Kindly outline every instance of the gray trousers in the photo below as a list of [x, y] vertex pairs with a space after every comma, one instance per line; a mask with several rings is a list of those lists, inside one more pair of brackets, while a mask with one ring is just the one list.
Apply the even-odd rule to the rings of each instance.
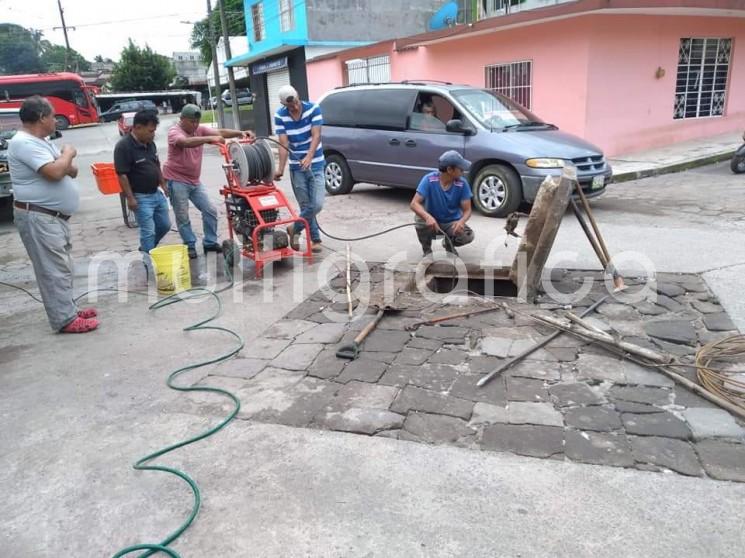
[[51, 327], [54, 331], [59, 331], [76, 318], [78, 309], [73, 299], [73, 264], [71, 254], [71, 236], [69, 224], [62, 219], [41, 213], [16, 208], [14, 212], [15, 223], [27, 252], [32, 263], [37, 283]]
[[[451, 231], [457, 221], [445, 223], [438, 223], [439, 227], [444, 231], [451, 240], [453, 245], [457, 247], [471, 243], [474, 239], [474, 231], [466, 224], [460, 234], [456, 235]], [[437, 231], [433, 231], [431, 227], [428, 227], [423, 219], [415, 214], [415, 227], [419, 241], [425, 253], [430, 252], [432, 241], [437, 236], [443, 236]]]

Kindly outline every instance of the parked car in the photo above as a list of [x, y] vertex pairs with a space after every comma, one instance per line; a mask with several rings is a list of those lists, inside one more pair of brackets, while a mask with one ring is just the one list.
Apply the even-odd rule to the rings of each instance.
[[588, 197], [601, 195], [612, 177], [612, 171], [599, 148], [546, 122], [508, 98], [490, 91], [467, 86], [424, 82], [404, 82], [376, 85], [347, 86], [333, 90], [320, 98], [324, 120], [323, 145], [326, 158], [326, 189], [331, 195], [351, 192], [355, 183], [362, 182], [415, 189], [423, 175], [436, 167], [439, 155], [449, 149], [457, 150], [473, 163], [468, 178], [473, 190], [475, 207], [487, 216], [503, 217], [516, 210], [522, 202], [533, 202], [545, 176], [560, 174], [563, 167], [570, 164], [576, 166], [579, 183]]
[[[254, 100], [254, 95], [249, 89], [245, 88], [235, 90], [238, 98], [238, 105], [253, 104]], [[226, 106], [232, 106], [232, 101], [230, 93], [231, 91], [227, 90], [222, 93], [222, 99]]]
[[[9, 169], [7, 152], [9, 146], [9, 142], [16, 133], [22, 126], [19, 115], [19, 109], [15, 108], [7, 109], [0, 109], [0, 221], [7, 221], [12, 220], [13, 206], [13, 192]], [[61, 132], [56, 131], [48, 139], [55, 139], [61, 137]]]
[[132, 100], [128, 101], [118, 102], [100, 115], [100, 122], [110, 122], [118, 119], [123, 113], [130, 112], [137, 112], [141, 110], [149, 110], [158, 111], [157, 106], [152, 101], [146, 100]]
[[120, 137], [127, 134], [131, 131], [134, 117], [136, 113], [134, 112], [128, 112], [122, 114], [117, 121], [117, 125]]

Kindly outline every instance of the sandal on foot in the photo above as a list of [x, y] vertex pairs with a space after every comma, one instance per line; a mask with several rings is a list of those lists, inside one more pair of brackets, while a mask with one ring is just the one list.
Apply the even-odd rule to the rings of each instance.
[[89, 319], [80, 317], [76, 317], [73, 321], [60, 330], [60, 333], [86, 333], [95, 330], [99, 325], [99, 321], [93, 318]]
[[97, 317], [97, 311], [95, 308], [91, 307], [90, 308], [86, 308], [78, 311], [77, 316], [84, 319], [89, 319]]

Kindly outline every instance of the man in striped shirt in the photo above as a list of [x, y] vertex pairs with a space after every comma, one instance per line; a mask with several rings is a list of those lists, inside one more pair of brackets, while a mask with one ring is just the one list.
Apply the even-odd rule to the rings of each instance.
[[[280, 87], [279, 96], [282, 106], [275, 114], [275, 130], [283, 147], [279, 151], [279, 164], [275, 177], [278, 181], [282, 176], [289, 156], [292, 187], [300, 208], [300, 216], [308, 221], [309, 225], [313, 252], [321, 252], [321, 238], [316, 216], [322, 210], [325, 194], [324, 166], [325, 165], [321, 140], [321, 128], [323, 123], [321, 109], [317, 104], [300, 100], [297, 92], [290, 84]], [[297, 238], [301, 228], [296, 224], [288, 227], [292, 248], [299, 249]]]

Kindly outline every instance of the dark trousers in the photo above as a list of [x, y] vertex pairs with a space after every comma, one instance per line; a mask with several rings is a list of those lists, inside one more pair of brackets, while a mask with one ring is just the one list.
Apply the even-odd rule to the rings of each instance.
[[[471, 243], [474, 239], [474, 231], [467, 225], [464, 226], [462, 231], [457, 235], [453, 233], [453, 228], [458, 221], [454, 221], [446, 223], [438, 222], [438, 226], [449, 238], [453, 246], [458, 247]], [[415, 227], [417, 235], [423, 251], [426, 254], [432, 251], [432, 240], [443, 234], [438, 231], [433, 231], [431, 227], [427, 226], [424, 220], [417, 215], [415, 218]], [[450, 244], [446, 241], [444, 241], [445, 248], [450, 252]]]

